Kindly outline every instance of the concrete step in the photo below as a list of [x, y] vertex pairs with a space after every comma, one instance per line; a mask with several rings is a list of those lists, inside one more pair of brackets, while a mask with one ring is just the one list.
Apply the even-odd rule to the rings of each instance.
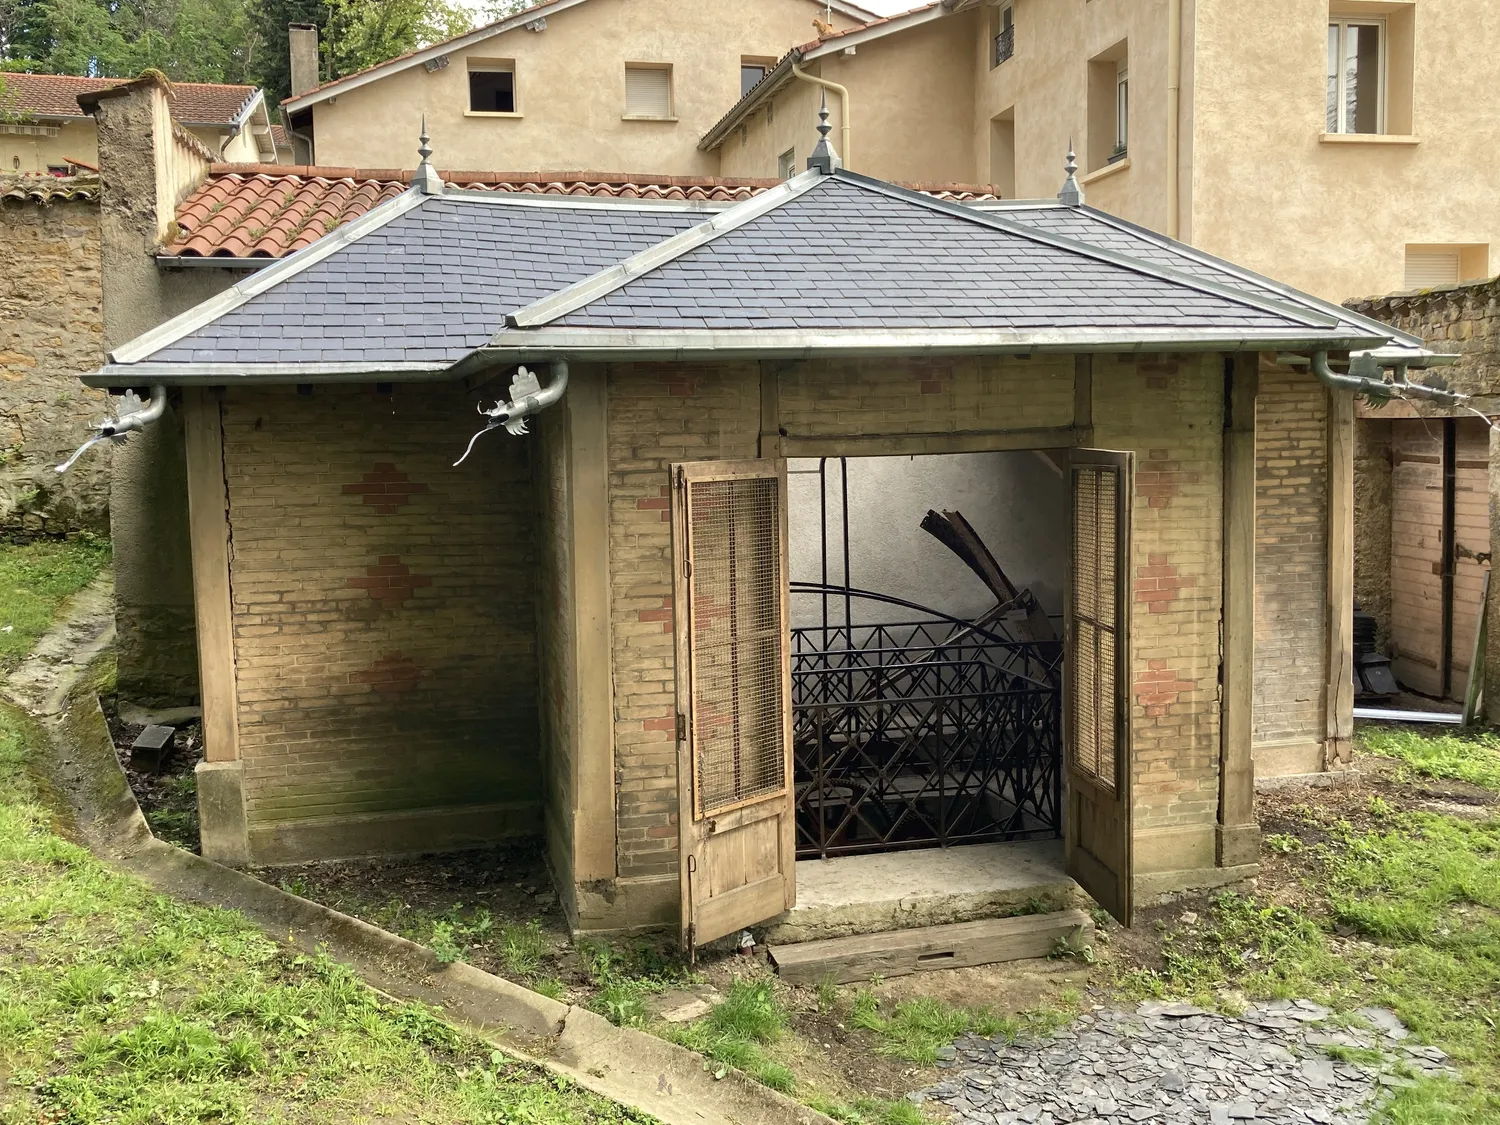
[[791, 984], [814, 985], [827, 981], [840, 984], [868, 980], [877, 975], [886, 978], [927, 971], [968, 967], [1051, 955], [1062, 944], [1078, 950], [1093, 943], [1094, 928], [1090, 915], [1076, 908], [1062, 911], [829, 939], [772, 947], [767, 951], [779, 975]]

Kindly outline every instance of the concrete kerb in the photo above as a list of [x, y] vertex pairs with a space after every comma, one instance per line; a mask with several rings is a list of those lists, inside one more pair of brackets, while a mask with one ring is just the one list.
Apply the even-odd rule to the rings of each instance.
[[91, 662], [108, 649], [113, 633], [107, 577], [76, 598], [68, 619], [53, 629], [6, 687], [6, 693], [45, 724], [53, 740], [52, 782], [71, 806], [82, 838], [99, 857], [136, 875], [162, 893], [197, 903], [240, 910], [271, 938], [310, 953], [320, 950], [355, 969], [366, 982], [392, 999], [419, 1001], [442, 1009], [448, 1019], [485, 1038], [510, 1055], [566, 1077], [594, 1093], [649, 1113], [667, 1125], [834, 1125], [831, 1119], [732, 1070], [715, 1080], [702, 1056], [644, 1032], [617, 1027], [587, 1009], [558, 1002], [462, 962], [442, 964], [428, 948], [155, 839], [117, 760], [108, 728], [88, 674]]

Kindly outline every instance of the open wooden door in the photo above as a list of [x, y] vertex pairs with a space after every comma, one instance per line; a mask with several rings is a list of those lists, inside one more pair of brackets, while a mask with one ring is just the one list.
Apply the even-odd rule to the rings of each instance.
[[1074, 449], [1071, 456], [1071, 548], [1065, 607], [1064, 772], [1067, 788], [1064, 829], [1067, 872], [1100, 904], [1127, 927], [1131, 921], [1131, 780], [1129, 724], [1130, 517], [1133, 488], [1133, 453]]
[[691, 955], [697, 946], [780, 914], [795, 903], [795, 846], [792, 774], [785, 461], [758, 460], [687, 463], [672, 466], [679, 827], [682, 939]]

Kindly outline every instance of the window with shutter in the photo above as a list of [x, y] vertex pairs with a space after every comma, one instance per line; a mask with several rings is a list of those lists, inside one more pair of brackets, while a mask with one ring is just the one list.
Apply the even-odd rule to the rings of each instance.
[[1407, 248], [1405, 265], [1405, 289], [1413, 290], [1456, 285], [1461, 279], [1461, 258], [1459, 248], [1419, 250]]
[[626, 65], [626, 106], [625, 117], [666, 119], [672, 117], [671, 78], [671, 67], [654, 65]]

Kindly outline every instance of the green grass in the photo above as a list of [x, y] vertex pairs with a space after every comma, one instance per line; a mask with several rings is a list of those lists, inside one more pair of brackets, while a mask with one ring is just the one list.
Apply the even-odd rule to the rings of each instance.
[[704, 1055], [719, 1067], [720, 1076], [730, 1067], [742, 1071], [768, 1087], [786, 1093], [792, 1093], [798, 1084], [795, 1074], [766, 1050], [783, 1039], [789, 1024], [788, 1014], [776, 996], [774, 983], [768, 979], [755, 980], [737, 979], [732, 984], [726, 997], [706, 1016], [690, 1025], [662, 1029], [663, 1036]]
[[1360, 747], [1368, 753], [1398, 759], [1402, 764], [1397, 777], [1403, 781], [1419, 777], [1459, 780], [1500, 791], [1500, 736], [1490, 733], [1473, 733], [1426, 736], [1414, 731], [1394, 728], [1375, 727], [1362, 729], [1357, 736]]
[[[1500, 1120], [1500, 892], [1500, 819], [1473, 819], [1398, 809], [1379, 796], [1370, 798], [1367, 823], [1359, 828], [1309, 807], [1300, 811], [1318, 842], [1299, 851], [1310, 907], [1305, 911], [1233, 894], [1219, 895], [1194, 930], [1169, 933], [1164, 940], [1164, 970], [1126, 975], [1126, 994], [1187, 995], [1207, 1005], [1228, 985], [1251, 997], [1313, 998], [1344, 1012], [1365, 1005], [1390, 1006], [1421, 1040], [1447, 1051], [1459, 1067], [1464, 1081], [1420, 1080], [1415, 1088], [1398, 1090], [1378, 1120], [1385, 1125], [1471, 1125]], [[1446, 737], [1403, 741], [1403, 759], [1425, 762], [1430, 776], [1477, 775], [1470, 757], [1444, 743], [1476, 744]]]
[[[236, 911], [182, 905], [115, 871], [58, 834], [30, 768], [46, 737], [22, 712], [0, 705], [0, 1124], [46, 1122], [80, 1125], [183, 1125], [200, 1122], [305, 1125], [366, 1120], [519, 1123], [530, 1125], [618, 1125], [649, 1120], [503, 1055], [419, 1005], [387, 1002], [327, 956], [303, 956], [270, 940]], [[35, 635], [45, 627], [38, 605], [54, 607], [96, 573], [108, 552], [66, 544], [0, 547], [0, 575], [30, 575], [36, 589], [19, 595], [0, 585], [0, 616]]]
[[929, 1119], [923, 1115], [920, 1109], [909, 1101], [901, 1100], [892, 1101], [870, 1098], [860, 1098], [851, 1103], [845, 1103], [818, 1095], [810, 1095], [803, 1100], [807, 1105], [845, 1125], [930, 1125]]
[[1038, 1036], [1050, 1034], [1070, 1022], [1075, 1013], [1068, 1009], [1077, 1003], [1078, 995], [1066, 991], [1061, 998], [1068, 1008], [1037, 1007], [1011, 1016], [1001, 1016], [984, 1007], [958, 1007], [929, 996], [920, 996], [896, 1003], [887, 1016], [880, 1011], [880, 1003], [872, 991], [863, 988], [854, 995], [851, 1018], [854, 1025], [877, 1035], [876, 1051], [923, 1065], [929, 1065], [937, 1060], [939, 1050], [968, 1032], [985, 1037], [1002, 1036], [1011, 1041], [1023, 1036]]
[[29, 653], [38, 637], [47, 630], [62, 602], [92, 581], [110, 562], [109, 542], [85, 535], [64, 540], [40, 540], [22, 545], [0, 544], [0, 673], [10, 672]]

